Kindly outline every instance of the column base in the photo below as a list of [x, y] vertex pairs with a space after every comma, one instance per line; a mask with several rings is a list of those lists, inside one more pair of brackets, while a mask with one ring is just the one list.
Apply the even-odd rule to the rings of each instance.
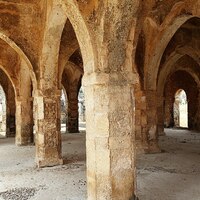
[[16, 146], [26, 146], [33, 145], [33, 141], [32, 138], [27, 140], [21, 140], [17, 138], [16, 138], [15, 142]]
[[59, 165], [63, 165], [63, 159], [55, 159], [49, 158], [51, 159], [40, 160], [36, 160], [36, 163], [39, 168], [47, 167], [51, 167]]
[[80, 133], [80, 131], [78, 130], [69, 130], [65, 133]]
[[148, 150], [148, 146], [144, 144], [140, 141], [136, 141], [136, 153], [139, 154], [144, 154], [146, 151], [147, 148]]
[[138, 146], [137, 148], [136, 146], [136, 151], [137, 155], [144, 154], [145, 152], [144, 148], [142, 146]]
[[166, 134], [163, 130], [162, 132], [159, 132], [158, 135], [161, 136], [166, 136]]
[[162, 153], [160, 152], [162, 152], [159, 146], [157, 145], [159, 144], [152, 144], [150, 145], [149, 145], [147, 149], [144, 150], [146, 154]]
[[8, 138], [15, 137], [16, 133], [15, 135], [15, 132], [10, 132], [8, 135], [6, 132], [6, 137]]
[[68, 116], [68, 124], [67, 125], [69, 134], [70, 133], [78, 133], [79, 132], [79, 128], [78, 117], [73, 118]]
[[134, 196], [129, 199], [131, 200], [139, 200], [139, 199], [136, 195], [132, 195]]

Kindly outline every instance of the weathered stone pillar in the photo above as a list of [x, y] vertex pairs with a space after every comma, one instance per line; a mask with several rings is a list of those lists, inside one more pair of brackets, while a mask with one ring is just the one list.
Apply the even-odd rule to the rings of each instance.
[[18, 80], [18, 84], [16, 88], [15, 104], [16, 104], [15, 122], [16, 126], [16, 134], [15, 141], [16, 145], [27, 145], [31, 143], [33, 143], [33, 110], [32, 85], [32, 81], [30, 75], [27, 71], [26, 67], [26, 63], [23, 61], [21, 61], [19, 74]]
[[[192, 127], [194, 130], [198, 130], [199, 132], [200, 128], [200, 91], [199, 89], [198, 99], [198, 103], [196, 113], [194, 117], [194, 119], [192, 123]], [[188, 113], [188, 127], [190, 128], [191, 125], [189, 121], [189, 111]], [[188, 104], [189, 106], [189, 101]]]
[[4, 137], [6, 136], [6, 131], [7, 127], [6, 122], [6, 105], [4, 100], [2, 103], [1, 101], [1, 114], [0, 118], [1, 116], [0, 131], [1, 131], [0, 135]]
[[38, 166], [41, 167], [58, 165], [63, 163], [61, 156], [61, 145], [60, 122], [60, 100], [61, 90], [53, 92], [51, 93], [55, 95], [45, 96], [44, 96], [41, 91], [36, 91], [35, 95], [34, 96], [34, 106], [36, 111], [35, 115], [36, 121], [35, 119], [36, 129], [36, 161]]
[[158, 135], [160, 136], [165, 135], [164, 128], [164, 98], [162, 96], [158, 96], [157, 99], [158, 104], [156, 105], [158, 105], [157, 110], [158, 126]]
[[146, 90], [147, 108], [147, 132], [148, 148], [146, 153], [155, 153], [160, 152], [160, 149], [158, 145], [158, 129], [157, 108], [157, 95], [156, 91], [152, 91], [148, 90], [147, 92]]
[[147, 125], [147, 116], [146, 111], [147, 113], [146, 97], [144, 91], [142, 91], [138, 86], [133, 89], [135, 89], [134, 93], [135, 97], [135, 130], [136, 142], [137, 152], [140, 153], [140, 152], [144, 153], [146, 148], [147, 149], [148, 149], [147, 134], [146, 135]]
[[14, 137], [16, 132], [15, 117], [14, 113], [13, 115], [9, 113], [11, 112], [7, 111], [6, 116], [6, 127], [7, 125], [6, 130], [6, 137]]
[[174, 101], [175, 101], [174, 97], [172, 98], [171, 98], [167, 96], [165, 98], [165, 103], [164, 107], [165, 111], [164, 122], [165, 127], [169, 128], [170, 127], [174, 127], [174, 116], [173, 111]]
[[74, 85], [76, 86], [70, 86], [69, 92], [68, 95], [68, 119], [67, 124], [69, 134], [70, 133], [78, 133], [79, 131], [79, 121], [78, 104], [78, 86]]
[[88, 200], [125, 200], [134, 199], [135, 163], [134, 164], [135, 142], [133, 129], [134, 125], [134, 105], [133, 86], [132, 81], [125, 80], [124, 77], [119, 74], [110, 74], [102, 73], [98, 74], [94, 73], [94, 74], [84, 76], [86, 111], [86, 133], [87, 170]]
[[16, 132], [15, 118], [16, 110], [15, 97], [14, 90], [11, 84], [8, 84], [8, 86], [6, 98], [6, 137], [14, 137]]
[[19, 100], [17, 97], [16, 102], [16, 145], [27, 145], [31, 143], [33, 143], [33, 107], [32, 100], [31, 96], [29, 99], [24, 99], [22, 96]]

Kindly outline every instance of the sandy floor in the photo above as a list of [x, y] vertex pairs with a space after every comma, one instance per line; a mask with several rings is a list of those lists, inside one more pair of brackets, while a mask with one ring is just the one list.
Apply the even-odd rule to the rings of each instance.
[[[15, 147], [13, 138], [5, 139], [0, 139], [0, 199], [27, 200], [25, 199], [36, 200], [86, 200], [85, 149], [85, 141], [84, 143], [85, 134], [63, 134], [63, 155], [66, 165], [41, 169], [37, 169], [34, 162], [35, 146], [25, 147]], [[141, 200], [200, 200], [200, 134], [183, 130], [173, 130], [167, 129], [167, 137], [161, 137], [160, 142], [162, 149], [166, 151], [160, 154], [144, 155], [138, 156], [137, 172], [138, 176], [137, 180], [138, 194]]]
[[166, 129], [167, 136], [160, 137], [160, 147], [166, 152], [159, 154], [145, 155], [141, 155], [138, 159], [137, 167], [138, 179], [138, 183], [137, 183], [139, 199], [142, 200], [200, 200], [200, 133], [192, 132], [186, 130]]
[[[30, 192], [27, 188], [33, 191], [33, 197], [28, 199], [34, 200], [86, 200], [86, 177], [85, 173], [86, 169], [85, 164], [85, 141], [84, 143], [85, 134], [81, 134], [68, 134], [63, 135], [63, 155], [65, 159], [65, 165], [61, 166], [41, 169], [37, 169], [34, 162], [35, 146], [25, 147], [16, 147], [14, 144], [14, 139], [0, 139], [0, 150], [1, 154], [0, 159], [0, 192], [3, 195], [0, 195], [0, 199], [5, 199], [1, 196], [5, 196], [4, 192], [13, 189], [18, 188], [19, 191], [12, 190], [8, 196], [11, 198], [4, 198], [6, 199], [21, 200], [25, 200], [29, 197], [27, 193]], [[17, 195], [20, 195], [20, 191], [23, 195], [18, 199]]]

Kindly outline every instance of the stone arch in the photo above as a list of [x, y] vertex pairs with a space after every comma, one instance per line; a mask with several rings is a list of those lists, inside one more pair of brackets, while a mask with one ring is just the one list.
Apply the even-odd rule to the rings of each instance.
[[0, 65], [0, 68], [5, 74], [8, 78], [11, 83], [14, 90], [15, 96], [18, 96], [19, 93], [16, 88], [17, 88], [17, 83], [18, 85], [17, 80], [14, 80], [12, 79], [4, 66]]
[[[172, 53], [170, 56], [170, 57], [164, 65], [161, 70], [158, 77], [157, 88], [157, 94], [160, 100], [159, 101], [160, 105], [158, 108], [159, 120], [158, 121], [160, 133], [162, 133], [164, 130], [164, 125], [163, 127], [164, 121], [164, 110], [166, 101], [165, 90], [166, 84], [169, 77], [178, 71], [183, 71], [189, 74], [193, 79], [196, 83], [198, 87], [200, 87], [200, 83], [199, 74], [196, 70], [199, 70], [196, 68], [198, 65], [197, 60], [195, 55], [192, 54], [190, 55], [179, 54], [178, 52]], [[186, 59], [192, 59], [186, 63], [190, 62], [192, 65], [193, 66], [187, 67], [187, 64], [183, 61]], [[184, 52], [186, 51], [181, 51]]]
[[[52, 87], [54, 88], [58, 85], [56, 81], [57, 76], [54, 74], [58, 75], [58, 58], [61, 38], [66, 21], [69, 19], [75, 31], [79, 44], [83, 58], [84, 68], [85, 74], [89, 74], [95, 71], [95, 59], [93, 47], [92, 38], [87, 26], [78, 8], [77, 3], [73, 0], [65, 1], [63, 0], [60, 2], [53, 0], [53, 4], [51, 8], [50, 12], [48, 16], [48, 23], [45, 30], [44, 42], [42, 52], [41, 66], [45, 67], [39, 72], [44, 79], [42, 85], [45, 85], [46, 79], [48, 83], [49, 78], [50, 79], [54, 80], [52, 84], [47, 86], [48, 88]], [[56, 66], [56, 68], [52, 69], [51, 65]], [[51, 56], [48, 55], [51, 54]]]
[[[196, 114], [198, 114], [198, 107], [199, 87], [194, 79], [194, 77], [187, 71], [182, 70], [178, 70], [171, 74], [168, 79], [165, 85], [165, 89], [164, 93], [165, 99], [165, 116], [164, 123], [166, 127], [174, 127], [173, 106], [175, 94], [178, 89], [182, 89], [186, 92], [188, 100], [188, 126], [189, 128], [193, 128], [195, 127], [194, 123]], [[187, 82], [187, 84], [184, 83]]]
[[[144, 80], [145, 88], [148, 89], [155, 90], [156, 88], [156, 83], [160, 64], [162, 57], [163, 54], [168, 44], [173, 36], [180, 27], [186, 22], [190, 19], [195, 17], [199, 17], [200, 13], [193, 11], [193, 8], [189, 8], [186, 4], [182, 2], [182, 3], [175, 4], [173, 8], [166, 18], [163, 23], [159, 28], [160, 29], [159, 33], [156, 38], [155, 41], [153, 49], [151, 49], [151, 55], [153, 55], [154, 56], [149, 56], [148, 59], [145, 63], [145, 82]], [[194, 5], [198, 6], [198, 2], [197, 1]]]
[[83, 72], [82, 68], [79, 69], [79, 68], [75, 63], [68, 61], [62, 75], [62, 84], [64, 87], [66, 91], [68, 99], [68, 106], [67, 111], [68, 119], [68, 123], [67, 125], [69, 134], [70, 133], [74, 133], [79, 132], [79, 124], [78, 101], [78, 93], [81, 86], [81, 83]]
[[[92, 40], [85, 22], [78, 8], [77, 2], [73, 0], [67, 1], [62, 1], [52, 0], [46, 4], [47, 11], [46, 16], [46, 22], [43, 35], [43, 42], [41, 51], [39, 75], [40, 79], [38, 92], [36, 95], [36, 101], [38, 98], [38, 102], [44, 109], [44, 111], [37, 120], [41, 120], [48, 125], [50, 119], [43, 113], [51, 113], [50, 117], [57, 119], [53, 125], [45, 128], [42, 127], [42, 132], [38, 131], [36, 135], [37, 136], [36, 140], [37, 148], [36, 154], [38, 165], [41, 166], [60, 164], [63, 163], [61, 153], [61, 144], [60, 123], [56, 123], [60, 120], [60, 101], [61, 87], [59, 87], [60, 80], [58, 79], [59, 75], [59, 62], [58, 64], [59, 57], [59, 53], [62, 35], [67, 20], [68, 18], [73, 27], [79, 43], [83, 58], [84, 65], [86, 73], [89, 74], [95, 71], [94, 68], [95, 57], [93, 51]], [[51, 157], [48, 161], [49, 154], [44, 151], [44, 153], [39, 153], [41, 152], [40, 148], [44, 148], [46, 147], [54, 149], [52, 151]], [[47, 138], [44, 146], [44, 141], [38, 139], [40, 134]], [[36, 126], [39, 130], [43, 123], [37, 123]], [[36, 111], [41, 113], [37, 106]]]
[[[190, 74], [193, 78], [199, 87], [200, 87], [200, 79], [197, 74], [193, 71], [193, 69], [188, 68], [187, 70], [180, 67], [176, 68], [177, 69], [172, 70], [172, 68], [178, 61], [182, 59], [185, 55], [182, 55], [175, 53], [164, 66], [159, 75], [157, 85], [157, 91], [160, 96], [163, 96], [165, 85], [166, 81], [170, 75], [171, 74], [175, 73], [177, 71], [184, 71]], [[195, 63], [200, 64], [196, 62], [196, 57], [192, 57], [192, 55], [190, 55], [189, 58], [191, 58]]]
[[[45, 139], [38, 140], [37, 157], [39, 166], [49, 166], [62, 163], [60, 135], [58, 124], [58, 117], [59, 111], [58, 106], [58, 97], [60, 97], [60, 89], [58, 86], [58, 60], [59, 46], [64, 25], [67, 18], [69, 19], [76, 33], [82, 54], [85, 74], [86, 88], [86, 99], [93, 100], [86, 104], [87, 112], [87, 121], [89, 125], [87, 127], [87, 169], [90, 174], [88, 174], [88, 198], [93, 199], [97, 198], [101, 195], [106, 198], [115, 198], [128, 199], [134, 197], [134, 176], [133, 172], [134, 164], [133, 155], [134, 151], [132, 130], [133, 131], [133, 98], [132, 93], [133, 89], [134, 77], [132, 73], [132, 61], [131, 56], [126, 59], [126, 53], [132, 53], [132, 51], [125, 49], [127, 43], [132, 47], [132, 43], [127, 41], [130, 27], [126, 24], [126, 19], [130, 18], [132, 23], [133, 13], [137, 11], [134, 6], [130, 9], [134, 2], [124, 3], [115, 2], [110, 5], [105, 4], [106, 10], [113, 6], [118, 9], [118, 5], [123, 8], [125, 7], [124, 12], [119, 14], [116, 19], [124, 19], [122, 24], [115, 23], [112, 29], [107, 29], [108, 36], [112, 35], [112, 30], [119, 34], [121, 44], [125, 46], [117, 48], [117, 52], [123, 52], [123, 59], [115, 59], [113, 50], [112, 55], [108, 54], [109, 49], [106, 43], [109, 37], [105, 37], [104, 32], [101, 39], [106, 39], [98, 46], [105, 57], [98, 57], [94, 48], [91, 35], [78, 8], [75, 0], [68, 1], [52, 1], [47, 10], [49, 11], [44, 36], [44, 42], [42, 52], [40, 77], [41, 77], [40, 87], [41, 91], [41, 105], [47, 115], [41, 115], [39, 129], [44, 123], [51, 126], [42, 127], [42, 131], [37, 134]], [[98, 176], [101, 172], [100, 166], [102, 161], [98, 159], [101, 154], [101, 148], [105, 153], [106, 164], [107, 163], [120, 169], [120, 174], [114, 174], [115, 169], [111, 167], [106, 168], [103, 176]], [[101, 67], [104, 61], [106, 66], [115, 66], [118, 60], [122, 65], [119, 71], [110, 71], [100, 73], [100, 69], [95, 68], [96, 66]], [[122, 156], [127, 157], [126, 168], [122, 167], [120, 157], [116, 154], [112, 157], [111, 152], [113, 148], [117, 148], [117, 152], [121, 153], [122, 146], [128, 150]], [[129, 141], [129, 144], [117, 145], [122, 134], [124, 136], [123, 140]], [[96, 139], [103, 133], [102, 142], [96, 146]], [[126, 36], [121, 38], [121, 31], [127, 25]], [[123, 100], [118, 100], [118, 96], [121, 92], [125, 93]], [[110, 23], [110, 19], [106, 18], [104, 28]], [[111, 187], [111, 190], [103, 190], [105, 186]], [[107, 181], [104, 183], [98, 183], [102, 178]], [[116, 182], [116, 187], [111, 183], [114, 179]], [[111, 145], [107, 137], [112, 137]], [[109, 145], [104, 150], [104, 142]], [[120, 184], [121, 180], [125, 182], [125, 186]], [[114, 91], [111, 97], [110, 91]], [[99, 64], [95, 63], [98, 58]], [[53, 119], [50, 125], [50, 119]], [[88, 138], [92, 135], [91, 140]], [[113, 174], [112, 178], [109, 174]], [[109, 63], [106, 62], [109, 58]], [[129, 71], [124, 69], [129, 68]], [[117, 191], [122, 191], [122, 194]], [[112, 43], [116, 42], [111, 40]]]
[[89, 74], [95, 71], [95, 60], [93, 44], [93, 39], [91, 33], [90, 33], [85, 21], [84, 20], [78, 8], [77, 2], [75, 0], [71, 0], [65, 1], [67, 0], [62, 0], [62, 1], [64, 4], [63, 9], [65, 10], [63, 11], [67, 13], [67, 16], [71, 23], [75, 31], [79, 44], [83, 58], [84, 66], [84, 70], [86, 74]]
[[145, 47], [145, 37], [143, 31], [141, 31], [138, 37], [138, 39], [135, 52], [135, 64], [136, 70], [139, 76], [139, 81], [142, 88], [143, 88], [144, 84], [143, 85], [144, 79], [144, 63]]
[[[12, 85], [14, 89], [15, 97], [15, 116], [16, 134], [15, 141], [17, 145], [26, 145], [33, 142], [33, 108], [32, 91], [36, 92], [37, 86], [37, 82], [33, 67], [27, 56], [24, 53], [11, 39], [2, 33], [0, 33], [0, 39], [2, 42], [3, 48], [5, 47], [6, 51], [3, 51], [1, 62], [2, 61], [1, 65], [2, 71], [6, 74]], [[9, 56], [15, 58], [9, 60]], [[6, 59], [3, 56], [7, 56]], [[23, 85], [24, 81], [26, 84]], [[13, 60], [16, 61], [17, 62], [13, 62]]]
[[16, 135], [15, 134], [16, 127], [15, 124], [15, 118], [16, 106], [15, 95], [16, 97], [15, 91], [15, 87], [12, 85], [15, 84], [11, 82], [11, 77], [6, 74], [4, 69], [2, 68], [0, 68], [0, 75], [1, 79], [0, 80], [0, 84], [2, 87], [4, 91], [6, 98], [6, 135], [7, 137]]
[[[26, 64], [30, 73], [30, 76], [32, 81], [33, 89], [34, 91], [37, 87], [37, 82], [36, 77], [34, 72], [33, 67], [30, 61], [23, 51], [22, 51], [18, 45], [7, 36], [4, 34], [0, 32], [0, 39], [2, 40], [11, 48], [17, 53], [18, 56], [19, 54], [20, 59], [24, 61]], [[8, 76], [9, 77], [8, 73], [3, 69], [5, 67], [1, 67]], [[11, 81], [13, 85], [14, 87], [14, 83]]]

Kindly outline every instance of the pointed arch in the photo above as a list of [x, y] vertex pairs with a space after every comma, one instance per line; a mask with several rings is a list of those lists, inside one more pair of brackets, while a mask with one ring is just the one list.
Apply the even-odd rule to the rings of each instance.
[[15, 96], [17, 97], [19, 93], [16, 88], [18, 87], [16, 87], [18, 83], [17, 84], [17, 80], [14, 80], [12, 79], [4, 66], [0, 65], [0, 68], [5, 74], [8, 78], [11, 83], [14, 90]]
[[[175, 72], [180, 70], [188, 72], [193, 78], [199, 87], [200, 87], [200, 80], [198, 76], [194, 71], [192, 68], [185, 69], [180, 66], [173, 70], [174, 65], [184, 57], [186, 55], [182, 55], [175, 53], [176, 54], [172, 55], [171, 59], [168, 60], [161, 71], [158, 78], [157, 89], [158, 94], [161, 96], [163, 96], [166, 80], [167, 80], [169, 76]], [[196, 57], [194, 57], [191, 55], [187, 57], [191, 58], [198, 66], [197, 60], [196, 62]]]
[[173, 8], [166, 18], [162, 25], [159, 28], [159, 33], [154, 41], [154, 46], [151, 50], [150, 54], [152, 55], [150, 57], [148, 54], [148, 57], [145, 63], [145, 74], [144, 87], [147, 89], [155, 90], [156, 88], [157, 78], [159, 70], [160, 63], [164, 52], [168, 44], [174, 35], [180, 27], [190, 19], [192, 18], [199, 17], [200, 13], [195, 12], [194, 14], [192, 8], [190, 9], [184, 2], [175, 4]]
[[[37, 87], [37, 82], [36, 77], [34, 72], [33, 67], [30, 61], [26, 55], [14, 41], [13, 41], [7, 36], [1, 32], [0, 33], [0, 39], [2, 40], [11, 48], [17, 53], [18, 56], [19, 54], [20, 59], [24, 61], [24, 64], [25, 62], [27, 66], [30, 73], [31, 80], [32, 80], [33, 87], [34, 91]], [[5, 71], [5, 72], [7, 75], [9, 74]], [[2, 68], [2, 70], [6, 70], [4, 69]]]
[[84, 70], [87, 75], [95, 71], [95, 60], [93, 44], [93, 40], [90, 33], [85, 21], [78, 8], [77, 2], [73, 0], [66, 1], [64, 0], [58, 1], [54, 0], [50, 10], [47, 17], [48, 17], [47, 22], [45, 29], [44, 39], [42, 51], [42, 57], [40, 65], [44, 68], [40, 68], [40, 76], [45, 79], [42, 85], [44, 85], [46, 80], [54, 80], [48, 87], [53, 87], [57, 86], [56, 80], [58, 76], [58, 60], [60, 45], [61, 38], [66, 21], [69, 20], [73, 27], [78, 40], [82, 55], [83, 56]]
[[79, 10], [78, 6], [77, 1], [73, 0], [62, 0], [63, 4], [63, 9], [67, 14], [67, 16], [71, 23], [75, 31], [79, 44], [83, 58], [84, 66], [84, 70], [86, 74], [89, 74], [95, 71], [95, 61], [94, 48], [93, 39], [88, 27], [87, 26], [85, 21]]

